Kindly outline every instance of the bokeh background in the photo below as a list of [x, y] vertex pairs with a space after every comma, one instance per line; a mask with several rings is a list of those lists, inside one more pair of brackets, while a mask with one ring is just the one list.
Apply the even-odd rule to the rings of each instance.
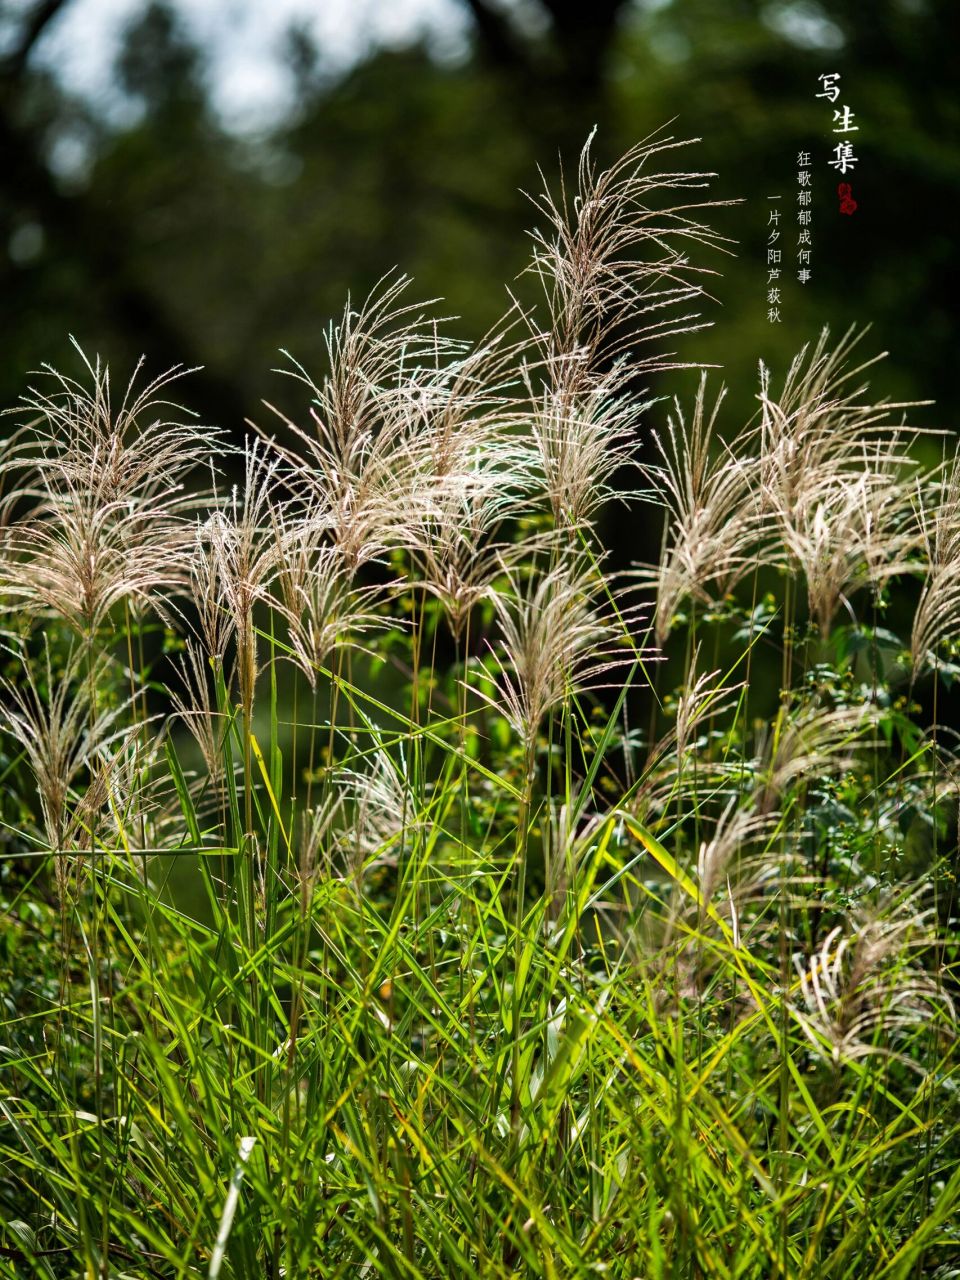
[[[310, 368], [319, 364], [324, 328], [350, 292], [358, 298], [391, 266], [411, 273], [422, 296], [441, 296], [458, 332], [479, 337], [505, 308], [507, 286], [527, 297], [533, 282], [522, 275], [533, 211], [524, 194], [574, 160], [594, 124], [598, 159], [607, 160], [669, 120], [668, 133], [702, 140], [679, 154], [691, 168], [715, 172], [710, 195], [744, 202], [709, 212], [737, 256], [713, 255], [713, 329], [673, 344], [684, 358], [722, 363], [733, 417], [753, 412], [758, 358], [780, 367], [827, 322], [839, 334], [850, 322], [873, 324], [863, 351], [892, 353], [873, 379], [877, 393], [937, 401], [919, 420], [952, 430], [958, 422], [957, 336], [960, 77], [952, 0], [323, 0], [0, 0], [0, 404], [10, 407], [42, 361], [74, 370], [69, 334], [124, 376], [141, 352], [154, 372], [175, 362], [204, 366], [182, 393], [204, 419], [241, 432], [245, 417], [266, 418], [260, 398], [276, 399], [278, 350], [285, 347]], [[765, 252], [770, 194], [794, 217], [797, 151], [811, 151], [814, 177], [812, 280], [797, 284], [787, 235], [781, 324], [767, 323]], [[840, 73], [841, 99], [855, 112], [857, 167], [850, 176], [859, 208], [852, 218], [837, 212], [831, 104], [817, 97], [820, 73]], [[697, 375], [674, 371], [653, 388], [658, 394], [689, 393]]]

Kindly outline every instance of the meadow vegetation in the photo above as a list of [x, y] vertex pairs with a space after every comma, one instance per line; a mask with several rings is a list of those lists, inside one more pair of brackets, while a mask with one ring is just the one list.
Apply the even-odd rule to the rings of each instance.
[[[46, 368], [23, 397], [1, 459], [0, 589], [5, 647], [0, 693], [2, 1050], [0, 1054], [0, 1274], [12, 1277], [346, 1277], [899, 1278], [960, 1276], [960, 1115], [955, 1012], [958, 753], [937, 708], [960, 669], [960, 471], [952, 441], [906, 421], [908, 406], [870, 400], [863, 333], [821, 334], [784, 371], [759, 367], [754, 418], [728, 422], [715, 372], [669, 403], [644, 396], [645, 379], [676, 364], [662, 344], [706, 324], [707, 288], [727, 245], [706, 224], [708, 175], [679, 169], [684, 144], [659, 131], [604, 171], [585, 148], [575, 180], [543, 187], [530, 267], [544, 288], [539, 311], [515, 306], [472, 346], [396, 275], [330, 325], [323, 358], [296, 353], [242, 446], [179, 408], [181, 370], [119, 384], [91, 357], [77, 379]], [[608, 506], [662, 513], [662, 538], [616, 569], [600, 535]]]

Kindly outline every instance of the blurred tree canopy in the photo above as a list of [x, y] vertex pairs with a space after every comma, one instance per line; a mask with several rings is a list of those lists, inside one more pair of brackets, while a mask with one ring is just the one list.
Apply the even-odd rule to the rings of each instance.
[[[174, 8], [158, 0], [144, 4], [129, 28], [115, 66], [115, 91], [131, 109], [109, 121], [69, 93], [37, 60], [36, 50], [72, 0], [0, 0], [0, 150], [0, 266], [4, 325], [0, 369], [3, 404], [10, 405], [41, 361], [72, 367], [68, 333], [124, 370], [143, 352], [154, 372], [176, 361], [205, 367], [183, 394], [205, 418], [239, 430], [262, 396], [274, 397], [279, 347], [315, 363], [328, 319], [395, 265], [414, 276], [421, 297], [440, 297], [462, 333], [479, 337], [505, 308], [505, 284], [533, 299], [531, 278], [514, 279], [527, 261], [532, 208], [519, 190], [538, 187], [537, 164], [554, 179], [561, 154], [569, 171], [593, 124], [600, 158], [608, 159], [668, 121], [674, 137], [703, 137], [669, 163], [718, 173], [705, 197], [745, 202], [704, 215], [734, 241], [735, 256], [703, 262], [723, 273], [712, 282], [714, 330], [672, 344], [684, 357], [726, 365], [733, 412], [751, 413], [758, 356], [781, 365], [824, 324], [874, 323], [869, 348], [892, 351], [875, 384], [893, 396], [935, 398], [923, 423], [955, 428], [959, 399], [952, 365], [958, 285], [954, 211], [960, 201], [957, 44], [951, 35], [952, 0], [591, 0], [461, 0], [471, 20], [469, 48], [458, 61], [438, 59], [424, 42], [400, 49], [373, 49], [352, 68], [331, 76], [305, 27], [290, 30], [286, 54], [297, 105], [284, 121], [256, 136], [234, 134], [212, 107], [206, 51], [193, 45]], [[770, 195], [793, 213], [800, 150], [814, 155], [813, 280], [801, 287], [785, 252], [782, 325], [767, 323], [766, 236]], [[837, 213], [830, 104], [816, 97], [824, 72], [836, 72], [857, 121], [856, 216]], [[657, 391], [689, 391], [693, 380], [674, 373]]]

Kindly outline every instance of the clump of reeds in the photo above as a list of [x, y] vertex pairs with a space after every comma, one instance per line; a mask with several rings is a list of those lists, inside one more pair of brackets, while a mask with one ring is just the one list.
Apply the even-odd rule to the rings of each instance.
[[[661, 414], [648, 382], [687, 366], [662, 344], [702, 327], [710, 253], [726, 242], [704, 222], [706, 175], [661, 168], [682, 144], [658, 132], [604, 170], [587, 142], [573, 188], [544, 186], [530, 268], [544, 286], [540, 309], [513, 307], [475, 346], [451, 337], [444, 317], [394, 275], [331, 323], [318, 359], [288, 357], [284, 395], [240, 448], [165, 401], [175, 370], [116, 399], [99, 361], [74, 380], [47, 370], [1, 459], [0, 593], [7, 639], [0, 693], [6, 958], [37, 969], [37, 987], [5, 1005], [0, 1258], [38, 1275], [383, 1276], [907, 1276], [960, 1258], [954, 920], [958, 765], [936, 723], [923, 723], [913, 692], [952, 677], [957, 618], [958, 470], [953, 460], [929, 474], [914, 458], [916, 431], [867, 398], [853, 332], [805, 346], [780, 382], [762, 365], [757, 417], [731, 426], [704, 373]], [[655, 555], [626, 581], [609, 570], [600, 517], [611, 500], [627, 500]]]

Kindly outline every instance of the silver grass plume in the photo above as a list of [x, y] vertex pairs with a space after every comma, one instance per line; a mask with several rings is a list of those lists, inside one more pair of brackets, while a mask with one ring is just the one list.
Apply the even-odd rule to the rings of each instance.
[[118, 404], [112, 399], [109, 369], [85, 359], [91, 382], [90, 387], [45, 367], [55, 386], [48, 392], [33, 390], [23, 398], [24, 409], [34, 417], [3, 465], [20, 476], [19, 486], [6, 500], [27, 512], [8, 530], [7, 545], [16, 565], [16, 583], [8, 587], [28, 609], [51, 609], [89, 640], [115, 604], [126, 602], [135, 610], [148, 604], [166, 614], [166, 596], [183, 588], [186, 579], [184, 552], [190, 537], [189, 515], [199, 501], [186, 491], [185, 482], [192, 471], [210, 457], [217, 433], [200, 434], [194, 424], [178, 420], [184, 411], [164, 398], [165, 387], [186, 372], [177, 367], [137, 390], [142, 361], [138, 364]]
[[864, 735], [876, 723], [877, 710], [869, 704], [831, 708], [808, 704], [800, 708], [784, 704], [761, 742], [755, 793], [757, 810], [761, 813], [771, 813], [785, 792], [795, 783], [837, 774], [852, 766], [859, 751], [869, 744]]
[[[697, 858], [697, 875], [703, 901], [710, 902], [720, 888], [726, 886], [726, 896], [732, 905], [751, 892], [769, 873], [771, 864], [766, 852], [778, 820], [777, 813], [760, 813], [750, 810], [743, 796], [733, 795], [716, 821], [709, 839], [701, 842]], [[735, 885], [729, 880], [733, 872]]]
[[925, 662], [935, 666], [937, 651], [941, 644], [960, 635], [960, 462], [955, 458], [951, 466], [939, 474], [929, 491], [920, 493], [919, 510], [922, 545], [926, 567], [926, 575], [912, 625], [910, 652], [914, 673], [918, 672]]
[[[91, 704], [97, 688], [104, 680], [111, 661], [104, 656], [88, 664], [80, 649], [71, 654], [62, 673], [54, 671], [48, 646], [44, 645], [42, 689], [34, 670], [35, 663], [22, 648], [17, 652], [23, 676], [16, 682], [0, 677], [0, 729], [14, 739], [24, 755], [35, 780], [47, 845], [56, 858], [56, 871], [61, 893], [67, 881], [65, 855], [77, 851], [73, 844], [83, 826], [91, 827], [90, 818], [108, 798], [103, 778], [103, 753], [114, 743], [139, 731], [121, 723], [130, 703], [122, 703], [102, 710]], [[88, 786], [80, 792], [76, 789], [85, 769], [89, 772]]]
[[[593, 133], [581, 152], [576, 193], [571, 198], [562, 179], [557, 197], [547, 187], [532, 201], [546, 221], [546, 230], [533, 231], [534, 255], [530, 269], [542, 280], [551, 318], [548, 354], [565, 360], [582, 352], [586, 358], [569, 365], [573, 382], [596, 373], [601, 357], [609, 362], [638, 343], [703, 328], [696, 311], [658, 321], [645, 320], [652, 313], [698, 300], [706, 294], [694, 277], [717, 273], [691, 264], [676, 242], [721, 248], [726, 238], [686, 214], [696, 209], [727, 202], [699, 201], [654, 208], [650, 200], [664, 192], [703, 189], [714, 174], [649, 170], [654, 158], [700, 139], [677, 141], [658, 130], [631, 148], [608, 169], [599, 170], [592, 155]], [[633, 365], [633, 370], [665, 367], [657, 356]]]
[[799, 568], [806, 579], [809, 611], [825, 636], [839, 606], [860, 586], [880, 587], [887, 578], [914, 568], [915, 535], [909, 520], [912, 460], [907, 449], [919, 432], [890, 420], [890, 411], [911, 405], [861, 401], [867, 385], [847, 386], [883, 355], [848, 369], [849, 356], [866, 331], [849, 330], [832, 350], [828, 346], [829, 330], [825, 327], [812, 350], [806, 345], [792, 362], [779, 397], [772, 394], [770, 373], [761, 362], [759, 446], [763, 515], [775, 520], [785, 560]]
[[743, 683], [724, 685], [720, 671], [697, 673], [699, 647], [692, 655], [687, 682], [680, 692], [673, 707], [673, 722], [664, 734], [650, 745], [647, 762], [631, 803], [631, 809], [642, 819], [663, 814], [682, 797], [686, 799], [695, 793], [724, 794], [742, 775], [742, 767], [732, 762], [712, 760], [705, 752], [710, 725], [725, 715], [742, 695]]
[[327, 528], [322, 516], [315, 520], [308, 516], [291, 516], [281, 508], [274, 513], [276, 569], [271, 601], [287, 622], [291, 659], [315, 688], [318, 673], [336, 649], [348, 643], [357, 643], [364, 633], [393, 624], [390, 619], [377, 612], [377, 605], [384, 599], [384, 591], [375, 587], [354, 585], [354, 576], [340, 548], [326, 540]]
[[248, 717], [252, 712], [258, 669], [254, 609], [258, 604], [269, 600], [269, 589], [277, 571], [277, 549], [274, 526], [282, 459], [259, 440], [247, 440], [244, 453], [244, 477], [241, 491], [235, 486], [229, 498], [217, 506], [196, 532], [196, 543], [191, 568], [193, 599], [199, 613], [200, 629], [209, 657], [222, 664], [230, 641], [234, 641], [236, 656], [235, 671], [241, 703]]
[[[537, 355], [527, 372], [534, 437], [539, 449], [548, 493], [558, 524], [586, 522], [609, 489], [614, 471], [633, 460], [637, 420], [647, 406], [637, 397], [636, 379], [654, 371], [686, 366], [671, 359], [673, 353], [637, 356], [637, 346], [706, 327], [698, 312], [682, 309], [707, 294], [695, 277], [716, 273], [690, 264], [684, 249], [688, 243], [720, 249], [726, 239], [687, 215], [692, 210], [722, 202], [703, 201], [653, 208], [652, 199], [664, 192], [702, 188], [713, 174], [652, 171], [651, 162], [662, 153], [688, 144], [656, 132], [636, 145], [609, 169], [599, 170], [592, 156], [593, 134], [581, 152], [576, 193], [570, 196], [562, 179], [556, 197], [547, 185], [533, 202], [546, 221], [546, 228], [535, 231], [531, 271], [542, 281], [550, 323], [532, 341]], [[671, 313], [662, 321], [648, 318], [663, 309]]]
[[462, 460], [459, 477], [450, 477], [435, 493], [432, 503], [420, 511], [418, 520], [412, 525], [410, 551], [424, 589], [442, 602], [454, 636], [461, 638], [474, 605], [488, 593], [504, 566], [542, 545], [541, 539], [526, 538], [522, 544], [507, 541], [503, 528], [529, 511], [528, 495], [533, 486], [527, 450], [506, 439], [497, 445], [490, 441], [470, 458]]
[[414, 797], [407, 780], [405, 762], [397, 764], [385, 749], [377, 748], [365, 769], [340, 768], [334, 775], [338, 797], [346, 820], [334, 834], [333, 842], [344, 860], [348, 871], [357, 879], [375, 866], [396, 865], [403, 839], [418, 823]]
[[317, 883], [322, 876], [334, 876], [334, 854], [338, 848], [344, 821], [343, 809], [345, 798], [341, 793], [334, 792], [324, 797], [321, 803], [303, 811], [297, 815], [298, 826], [297, 855], [293, 870], [294, 881], [303, 910], [308, 913]]
[[[639, 420], [652, 402], [619, 394], [625, 379], [621, 363], [616, 363], [610, 370], [585, 379], [578, 387], [576, 373], [570, 375], [571, 385], [536, 385], [537, 367], [523, 371], [531, 399], [530, 432], [557, 527], [588, 526], [601, 506], [613, 497], [626, 502], [632, 495], [614, 486], [613, 480], [617, 473], [635, 463]], [[570, 356], [569, 363], [575, 363], [580, 357]]]
[[732, 589], [756, 565], [763, 540], [755, 459], [750, 457], [742, 437], [728, 447], [716, 442], [715, 424], [726, 390], [722, 387], [709, 413], [706, 406], [707, 374], [703, 372], [689, 422], [677, 397], [664, 434], [651, 433], [663, 461], [643, 466], [643, 472], [667, 512], [663, 549], [658, 567], [641, 567], [640, 577], [655, 584], [657, 596], [653, 633], [659, 646], [668, 638], [678, 606], [689, 597], [709, 606]]
[[[949, 993], [912, 953], [935, 946], [937, 940], [929, 921], [930, 912], [919, 910], [914, 900], [896, 904], [884, 904], [874, 912], [861, 911], [827, 933], [818, 952], [808, 959], [794, 955], [802, 1003], [795, 1002], [792, 1013], [816, 1049], [839, 1064], [873, 1054], [893, 1056], [917, 1070], [922, 1070], [910, 1054], [899, 1054], [888, 1045], [910, 1034], [919, 1034], [938, 1014], [948, 1026], [955, 1026], [956, 1012]], [[882, 1029], [884, 1042], [878, 1042], [877, 1032]]]
[[171, 686], [170, 695], [177, 717], [188, 730], [199, 748], [215, 797], [223, 796], [225, 780], [223, 750], [223, 735], [227, 729], [227, 719], [218, 711], [215, 693], [211, 686], [211, 658], [194, 639], [188, 638], [185, 643], [185, 653], [177, 663], [183, 691]]
[[[470, 403], [470, 377], [451, 395], [451, 374], [443, 368], [446, 360], [463, 353], [464, 346], [440, 335], [438, 321], [425, 313], [423, 307], [403, 304], [400, 298], [410, 281], [404, 277], [380, 283], [358, 312], [348, 302], [340, 322], [327, 331], [327, 372], [318, 382], [296, 361], [288, 373], [311, 392], [310, 427], [301, 426], [272, 405], [267, 405], [285, 424], [293, 443], [280, 445], [292, 466], [291, 481], [299, 497], [315, 511], [323, 511], [332, 543], [338, 547], [351, 569], [379, 556], [389, 545], [409, 545], [411, 521], [432, 497], [432, 468], [443, 441], [421, 429], [425, 419], [434, 420], [461, 396]], [[454, 431], [446, 435], [454, 459], [461, 446]]]
[[[484, 699], [504, 714], [530, 751], [543, 718], [600, 677], [629, 660], [628, 652], [618, 646], [622, 633], [608, 605], [609, 581], [593, 565], [566, 557], [524, 585], [514, 570], [506, 570], [510, 594], [491, 593], [498, 617], [503, 653], [497, 698]], [[619, 612], [624, 623], [635, 613], [629, 608]]]

